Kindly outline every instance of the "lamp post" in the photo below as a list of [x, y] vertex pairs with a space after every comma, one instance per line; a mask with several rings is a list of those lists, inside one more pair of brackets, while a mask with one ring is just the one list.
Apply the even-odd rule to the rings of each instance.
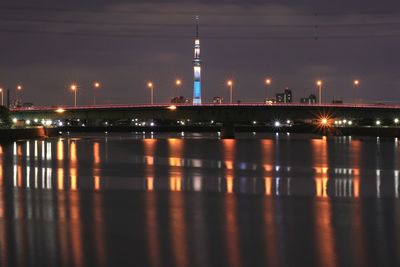
[[1, 105], [4, 106], [4, 100], [3, 93], [4, 95], [3, 91], [3, 88], [0, 88], [1, 98]]
[[94, 90], [93, 101], [93, 105], [96, 105], [96, 92], [101, 86], [102, 85], [98, 82], [94, 82]]
[[360, 82], [358, 79], [356, 79], [353, 81], [354, 91], [354, 103], [358, 102], [357, 101], [357, 89], [359, 88]]
[[229, 80], [228, 79], [227, 84], [230, 90], [230, 104], [234, 103], [233, 102], [233, 82], [232, 80]]
[[17, 85], [16, 90], [16, 103], [14, 104], [18, 105], [18, 102], [20, 102], [19, 96], [19, 92], [22, 91], [22, 85]]
[[147, 87], [148, 85], [148, 87], [151, 91], [151, 105], [155, 104], [154, 103], [154, 86], [152, 82], [148, 82]]
[[178, 101], [178, 94], [179, 88], [182, 83], [183, 82], [179, 79], [178, 78], [175, 82], [176, 87], [175, 88], [176, 92], [175, 90], [175, 97], [177, 97], [176, 101], [177, 99]]
[[321, 106], [322, 100], [322, 82], [323, 81], [319, 80], [317, 81], [317, 85], [319, 93], [319, 103]]
[[267, 78], [265, 81], [266, 90], [265, 91], [265, 101], [267, 101], [267, 97], [268, 87], [270, 86], [271, 82], [272, 82], [270, 78]]
[[77, 107], [77, 85], [73, 84], [70, 86], [70, 88], [74, 93], [74, 107]]

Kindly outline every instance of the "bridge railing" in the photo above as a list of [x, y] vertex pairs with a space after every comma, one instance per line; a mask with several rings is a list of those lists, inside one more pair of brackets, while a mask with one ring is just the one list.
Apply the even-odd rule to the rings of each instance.
[[166, 103], [162, 104], [121, 104], [99, 105], [86, 105], [74, 107], [68, 106], [47, 106], [25, 107], [18, 107], [9, 109], [12, 111], [35, 111], [78, 110], [108, 109], [115, 109], [138, 108], [167, 108], [172, 106], [181, 107], [249, 107], [264, 107], [268, 106], [281, 107], [305, 107], [338, 108], [361, 108], [400, 109], [400, 104], [383, 104], [379, 103], [365, 104], [355, 104], [351, 103], [347, 104], [314, 104], [292, 103], [243, 103], [226, 104], [206, 103], [201, 105], [183, 104], [175, 104]]

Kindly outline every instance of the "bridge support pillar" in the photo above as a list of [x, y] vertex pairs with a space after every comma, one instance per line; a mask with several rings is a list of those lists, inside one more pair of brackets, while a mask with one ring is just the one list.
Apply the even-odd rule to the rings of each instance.
[[231, 139], [235, 138], [235, 130], [234, 123], [228, 122], [230, 123], [224, 123], [222, 124], [221, 133], [221, 137], [224, 139]]

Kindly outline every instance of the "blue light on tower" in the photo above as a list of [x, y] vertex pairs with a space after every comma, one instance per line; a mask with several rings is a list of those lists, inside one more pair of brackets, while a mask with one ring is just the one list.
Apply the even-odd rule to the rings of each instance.
[[202, 101], [201, 100], [201, 68], [200, 49], [199, 30], [198, 17], [196, 17], [196, 35], [194, 49], [194, 58], [193, 62], [194, 66], [194, 76], [193, 97], [193, 105], [201, 105]]

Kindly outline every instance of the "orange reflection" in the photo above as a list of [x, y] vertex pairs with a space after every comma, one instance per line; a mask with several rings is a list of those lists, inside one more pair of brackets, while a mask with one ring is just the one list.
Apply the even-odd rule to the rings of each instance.
[[182, 165], [182, 152], [184, 143], [183, 140], [170, 138], [169, 140], [168, 138], [169, 156], [169, 165], [175, 167], [181, 167]]
[[170, 190], [173, 191], [181, 191], [182, 189], [182, 178], [180, 177], [175, 177], [171, 176], [170, 179]]
[[154, 189], [154, 178], [152, 177], [147, 177], [146, 182], [147, 186], [146, 186], [148, 191], [153, 191]]
[[316, 218], [317, 240], [317, 246], [320, 251], [319, 258], [320, 266], [325, 266], [332, 267], [336, 266], [336, 261], [335, 240], [332, 224], [331, 204], [329, 200], [322, 202], [314, 202], [316, 206]]
[[316, 187], [316, 195], [319, 197], [324, 197], [324, 198], [328, 196], [327, 193], [327, 186], [328, 178], [326, 177], [322, 177], [324, 178], [317, 178], [315, 179]]
[[100, 146], [98, 142], [94, 142], [93, 147], [94, 163], [95, 165], [99, 165], [100, 163]]
[[269, 196], [272, 194], [272, 178], [270, 177], [266, 177], [265, 180], [265, 194]]
[[168, 138], [169, 160], [169, 165], [171, 169], [170, 171], [171, 175], [170, 180], [170, 190], [173, 191], [181, 191], [182, 189], [182, 179], [181, 175], [182, 171], [182, 160], [183, 148], [184, 144], [183, 140], [170, 138], [169, 140]]
[[161, 262], [159, 235], [159, 231], [157, 215], [157, 194], [146, 194], [146, 216], [147, 224], [146, 222], [147, 234], [148, 248], [147, 250], [149, 254], [150, 266], [161, 266], [160, 262]]
[[63, 166], [64, 154], [64, 145], [62, 140], [60, 138], [57, 143], [57, 186], [58, 190], [63, 190], [64, 188], [64, 170]]
[[57, 173], [57, 186], [58, 190], [63, 190], [64, 188], [64, 169], [62, 168], [58, 168]]
[[95, 191], [99, 191], [101, 189], [100, 178], [99, 176], [94, 176], [94, 189]]
[[316, 191], [316, 196], [325, 198], [329, 195], [327, 194], [328, 176], [328, 161], [327, 142], [326, 137], [322, 139], [313, 139], [312, 141], [313, 159], [314, 169], [316, 173], [315, 179]]
[[187, 232], [185, 219], [184, 198], [183, 200], [184, 195], [181, 193], [177, 193], [175, 194], [170, 194], [171, 199], [170, 204], [170, 209], [169, 209], [171, 221], [170, 223], [171, 227], [171, 237], [173, 245], [172, 246], [174, 258], [175, 266], [180, 267], [184, 267], [189, 266], [188, 254], [187, 247], [187, 241], [186, 234]]
[[233, 139], [224, 139], [222, 140], [223, 150], [223, 158], [225, 163], [226, 173], [225, 171], [226, 183], [226, 190], [228, 194], [230, 194], [234, 192], [234, 180], [233, 182], [234, 176], [234, 169], [235, 149], [235, 140]]
[[263, 239], [266, 244], [266, 252], [267, 266], [279, 266], [278, 262], [279, 251], [278, 253], [279, 243], [280, 239], [277, 236], [277, 229], [275, 216], [276, 212], [274, 205], [274, 198], [265, 198], [264, 205], [263, 204], [264, 210], [265, 238]]
[[327, 197], [328, 169], [328, 151], [326, 138], [322, 139], [313, 139], [312, 142], [314, 168], [316, 172], [315, 180], [316, 186], [316, 196], [319, 197], [326, 198], [326, 201], [320, 202], [314, 202], [316, 206], [316, 215], [317, 243], [317, 247], [321, 250], [319, 254], [320, 256], [320, 266], [335, 266], [335, 258], [336, 260], [334, 241], [335, 243], [331, 220], [331, 203]]
[[[354, 205], [352, 212], [352, 234], [353, 246], [355, 253], [355, 257], [356, 261], [354, 265], [359, 266], [366, 266], [369, 264], [364, 260], [367, 258], [366, 253], [367, 249], [365, 245], [365, 229], [363, 221], [363, 212], [362, 203], [359, 205]], [[350, 145], [351, 154], [352, 160], [352, 164], [354, 167], [352, 171], [353, 173], [353, 189], [354, 197], [357, 198], [360, 196], [360, 175], [361, 153], [361, 148], [362, 144], [360, 140], [356, 140], [352, 139]]]
[[350, 144], [351, 153], [353, 166], [357, 167], [352, 169], [353, 175], [353, 189], [354, 197], [358, 198], [360, 194], [360, 171], [359, 166], [360, 166], [361, 146], [361, 141], [359, 140], [352, 140]]
[[[144, 144], [145, 164], [145, 176], [149, 178], [147, 179], [153, 179], [154, 175], [154, 159], [153, 154], [154, 156], [154, 151], [157, 140], [155, 139], [145, 139], [143, 140]], [[155, 188], [152, 186], [151, 189], [152, 190]], [[152, 181], [151, 184], [154, 185], [154, 184]], [[149, 189], [149, 187], [146, 188]]]
[[69, 252], [70, 245], [69, 247], [68, 229], [66, 221], [67, 216], [66, 209], [67, 202], [66, 197], [65, 191], [61, 191], [63, 192], [58, 192], [56, 195], [57, 199], [57, 203], [58, 225], [58, 232], [60, 248], [60, 253], [61, 261], [65, 263], [69, 262], [70, 257]]
[[93, 168], [94, 182], [93, 180], [94, 185], [94, 189], [95, 191], [99, 191], [101, 188], [100, 177], [99, 173], [100, 173], [99, 169], [100, 165], [100, 160], [101, 162], [100, 155], [100, 146], [98, 142], [94, 142], [93, 145], [93, 160], [94, 160], [93, 164]]
[[18, 188], [22, 187], [22, 167], [20, 161], [17, 168], [18, 169], [17, 172], [17, 187], [20, 187]]
[[229, 175], [227, 175], [226, 179], [226, 183], [227, 193], [231, 194], [232, 192], [233, 194], [233, 186], [234, 188], [233, 181], [233, 176]]
[[57, 160], [59, 161], [63, 161], [64, 157], [64, 145], [62, 140], [60, 139], [57, 143]]
[[241, 261], [239, 243], [239, 232], [237, 220], [236, 199], [235, 195], [227, 194], [225, 196], [225, 214], [226, 228], [225, 232], [227, 249], [228, 265], [232, 267], [242, 266]]
[[93, 207], [94, 216], [95, 222], [93, 226], [94, 244], [96, 254], [97, 266], [107, 266], [107, 251], [105, 246], [104, 227], [103, 204], [102, 194], [94, 194]]
[[3, 169], [3, 148], [0, 144], [0, 186], [1, 188], [4, 184]]
[[7, 220], [2, 220], [5, 216], [5, 209], [6, 205], [5, 201], [5, 195], [3, 191], [3, 188], [0, 188], [0, 218], [2, 221], [2, 223], [0, 223], [0, 265], [3, 266], [9, 266], [8, 263], [8, 255], [9, 247], [8, 249], [9, 242], [7, 242], [7, 231], [8, 225]]
[[153, 156], [154, 152], [154, 148], [156, 144], [157, 140], [155, 139], [145, 139], [143, 140], [144, 144], [144, 151], [146, 156]]
[[77, 152], [76, 143], [75, 141], [71, 141], [70, 146], [70, 188], [73, 191], [77, 190]]
[[261, 140], [262, 152], [262, 162], [264, 170], [264, 171], [268, 173], [272, 171], [273, 169], [273, 162], [274, 148], [272, 140], [264, 139], [266, 140]]
[[71, 232], [72, 252], [72, 258], [73, 266], [83, 266], [83, 253], [82, 240], [81, 229], [82, 231], [80, 212], [80, 201], [79, 197], [78, 192], [75, 192], [70, 195], [70, 211], [71, 219], [70, 226], [72, 230]]
[[22, 145], [21, 144], [17, 144], [17, 156], [20, 157], [22, 156]]
[[233, 169], [233, 164], [235, 156], [235, 140], [233, 139], [224, 139], [222, 140], [223, 144], [223, 154], [226, 167], [226, 168], [230, 170]]

